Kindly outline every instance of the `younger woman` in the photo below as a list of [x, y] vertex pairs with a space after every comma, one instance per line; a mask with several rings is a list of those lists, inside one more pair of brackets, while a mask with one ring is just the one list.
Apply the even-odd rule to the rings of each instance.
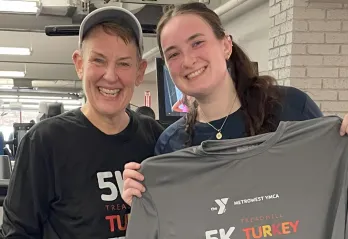
[[[239, 138], [275, 131], [280, 121], [299, 121], [311, 119], [323, 116], [319, 108], [307, 94], [295, 88], [277, 86], [275, 79], [269, 76], [258, 76], [249, 59], [242, 50], [224, 30], [217, 14], [201, 3], [190, 3], [175, 7], [164, 14], [158, 25], [157, 34], [158, 43], [162, 57], [165, 61], [175, 85], [185, 94], [195, 98], [188, 114], [173, 124], [164, 131], [157, 142], [155, 153], [160, 154], [169, 153], [189, 146], [198, 145], [205, 140], [213, 139], [217, 140]], [[140, 164], [130, 163], [125, 166], [123, 199], [130, 205], [133, 195], [140, 197], [145, 188], [137, 180], [142, 181], [145, 177], [135, 170], [140, 168]], [[341, 136], [347, 131], [348, 117], [345, 117], [341, 130]]]

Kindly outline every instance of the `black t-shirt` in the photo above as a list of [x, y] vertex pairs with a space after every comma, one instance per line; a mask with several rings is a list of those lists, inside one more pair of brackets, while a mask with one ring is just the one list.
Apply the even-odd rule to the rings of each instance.
[[[277, 110], [276, 114], [278, 117], [277, 122], [284, 121], [301, 121], [321, 117], [323, 115], [316, 103], [306, 94], [300, 90], [292, 87], [284, 87], [280, 86], [279, 89], [282, 96], [281, 104], [281, 108]], [[156, 145], [155, 154], [158, 155], [173, 152], [185, 148], [185, 143], [188, 139], [188, 135], [185, 131], [185, 117], [183, 117], [168, 127], [161, 135]], [[232, 139], [246, 137], [246, 131], [243, 112], [240, 109], [230, 115], [229, 116], [222, 130], [223, 139]], [[205, 123], [197, 122], [194, 128], [194, 135], [192, 145], [195, 146], [200, 145], [203, 141], [216, 139], [217, 131], [209, 125]], [[215, 128], [220, 129], [226, 117], [210, 122]]]
[[123, 185], [122, 174], [126, 162], [141, 162], [145, 159], [154, 155], [155, 144], [163, 129], [156, 121], [148, 117], [139, 115], [131, 111], [127, 111], [130, 117], [130, 123], [121, 133], [114, 135], [107, 135], [95, 128], [79, 109], [43, 121], [34, 126], [23, 138], [19, 147], [14, 170], [9, 186], [8, 193], [4, 203], [4, 221], [2, 227], [4, 238], [49, 238], [74, 239], [78, 238], [89, 239], [106, 239], [124, 237], [130, 209], [121, 198], [121, 194]]

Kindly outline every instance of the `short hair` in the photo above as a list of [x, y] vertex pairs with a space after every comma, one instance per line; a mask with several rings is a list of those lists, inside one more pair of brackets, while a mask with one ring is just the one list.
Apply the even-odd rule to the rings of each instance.
[[132, 29], [129, 27], [122, 26], [119, 24], [112, 22], [106, 22], [95, 25], [92, 29], [88, 31], [83, 40], [81, 46], [81, 48], [83, 48], [84, 42], [89, 36], [91, 32], [98, 28], [102, 28], [104, 32], [110, 35], [112, 35], [119, 36], [126, 44], [133, 43], [136, 45], [137, 49], [137, 55], [140, 60], [141, 58], [141, 50], [136, 36]]

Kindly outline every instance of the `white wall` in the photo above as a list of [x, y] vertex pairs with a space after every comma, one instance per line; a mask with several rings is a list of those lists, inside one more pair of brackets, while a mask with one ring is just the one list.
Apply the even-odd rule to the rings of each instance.
[[268, 71], [268, 52], [269, 44], [268, 46], [269, 30], [270, 23], [269, 12], [269, 6], [267, 2], [252, 10], [247, 13], [236, 18], [229, 22], [224, 26], [227, 32], [232, 35], [234, 40], [248, 55], [252, 61], [257, 61], [259, 65], [259, 71], [263, 73]]

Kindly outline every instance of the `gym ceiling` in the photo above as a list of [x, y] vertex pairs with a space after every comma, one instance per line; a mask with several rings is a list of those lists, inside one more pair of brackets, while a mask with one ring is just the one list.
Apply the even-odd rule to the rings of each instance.
[[[158, 55], [155, 36], [153, 31], [159, 18], [163, 13], [164, 8], [169, 6], [163, 3], [176, 3], [189, 2], [184, 0], [152, 0], [148, 2], [159, 2], [159, 4], [140, 4], [133, 2], [142, 1], [136, 0], [57, 0], [12, 0], [5, 2], [7, 0], [0, 0], [0, 103], [6, 103], [6, 97], [10, 96], [39, 98], [62, 97], [76, 101], [83, 97], [81, 81], [77, 78], [72, 59], [72, 53], [77, 48], [78, 36], [78, 27], [85, 15], [94, 9], [104, 6], [113, 5], [122, 6], [134, 12], [144, 27], [145, 37], [145, 56], [149, 61], [149, 67], [145, 81], [155, 83], [156, 80], [153, 61]], [[57, 31], [55, 35], [61, 36], [47, 36], [47, 26], [63, 26], [75, 26], [74, 30], [69, 33]], [[227, 0], [203, 0], [213, 9], [229, 1]], [[8, 5], [10, 1], [12, 5]]]

